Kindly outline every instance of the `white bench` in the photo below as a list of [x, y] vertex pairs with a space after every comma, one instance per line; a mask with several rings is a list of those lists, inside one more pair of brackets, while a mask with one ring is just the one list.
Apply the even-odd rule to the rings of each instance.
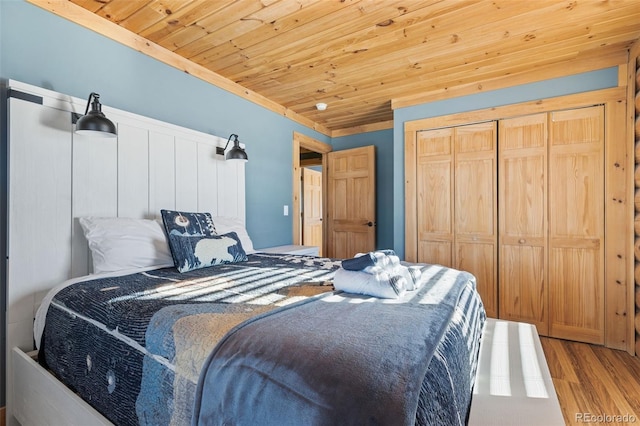
[[549, 426], [565, 424], [563, 416], [536, 328], [530, 324], [492, 319], [488, 319], [484, 331], [480, 349], [480, 355], [469, 418], [469, 425], [489, 426], [502, 425], [537, 426], [542, 425]]

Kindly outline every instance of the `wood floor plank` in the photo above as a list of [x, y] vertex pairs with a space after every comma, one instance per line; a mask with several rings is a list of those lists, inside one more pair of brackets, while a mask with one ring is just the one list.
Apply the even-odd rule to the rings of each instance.
[[594, 345], [541, 337], [541, 341], [565, 420], [568, 425], [599, 424], [617, 424], [640, 423], [640, 358], [632, 356], [625, 352]]
[[578, 400], [578, 396], [573, 388], [576, 385], [567, 381], [559, 379], [557, 380], [553, 378], [554, 384], [563, 415], [566, 424], [570, 424], [573, 420], [573, 417], [569, 418], [570, 413], [576, 413], [581, 411], [581, 406], [584, 406], [583, 402]]
[[[550, 370], [556, 372], [556, 376], [553, 376], [554, 379], [561, 379], [568, 382], [574, 383], [578, 383], [578, 380], [574, 365], [566, 350], [562, 346], [562, 340], [556, 339], [546, 339], [542, 337], [540, 338], [547, 343], [543, 344], [544, 350], [546, 355]], [[550, 366], [552, 362], [554, 366]]]
[[600, 348], [596, 351], [603, 365], [607, 370], [612, 379], [612, 383], [618, 386], [625, 400], [631, 407], [634, 412], [640, 413], [640, 380], [630, 380], [628, 376], [640, 378], [640, 363], [636, 357], [632, 357], [625, 352], [609, 350], [605, 348]]

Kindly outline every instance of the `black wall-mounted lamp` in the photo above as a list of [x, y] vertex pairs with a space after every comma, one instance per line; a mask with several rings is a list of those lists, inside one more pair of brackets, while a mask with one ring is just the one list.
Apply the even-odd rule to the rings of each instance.
[[[218, 147], [216, 149], [216, 153], [220, 155], [225, 155], [225, 159], [228, 160], [248, 161], [248, 157], [244, 149], [240, 146], [240, 142], [238, 139], [238, 135], [234, 134], [231, 134], [224, 148]], [[226, 154], [224, 154], [232, 138], [234, 138], [234, 144], [232, 148]]]
[[[102, 113], [101, 108], [102, 107], [99, 101], [100, 94], [92, 92], [89, 96], [84, 116], [77, 117], [75, 132], [79, 134], [104, 137], [117, 137], [116, 125], [111, 121]], [[91, 104], [91, 111], [89, 111], [89, 107]]]

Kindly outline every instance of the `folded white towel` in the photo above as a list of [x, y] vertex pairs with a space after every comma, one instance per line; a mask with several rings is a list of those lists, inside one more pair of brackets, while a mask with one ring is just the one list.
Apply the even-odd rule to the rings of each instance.
[[350, 293], [360, 294], [383, 298], [395, 299], [401, 296], [407, 291], [409, 287], [413, 287], [412, 279], [407, 268], [399, 265], [395, 268], [384, 268], [381, 272], [372, 274], [361, 271], [353, 271], [340, 268], [336, 271], [334, 278], [334, 286], [337, 290], [341, 290]]
[[412, 291], [416, 290], [422, 286], [423, 282], [421, 279], [422, 271], [423, 266], [415, 265], [410, 266], [406, 267], [410, 278], [408, 281], [408, 286], [407, 290]]
[[[388, 255], [383, 253], [375, 252], [370, 253], [376, 260], [374, 265], [363, 268], [362, 271], [363, 272], [371, 274], [377, 274], [382, 272], [386, 270], [388, 271], [400, 265], [400, 260], [398, 256], [394, 255]], [[357, 257], [361, 255], [359, 252], [356, 256]]]

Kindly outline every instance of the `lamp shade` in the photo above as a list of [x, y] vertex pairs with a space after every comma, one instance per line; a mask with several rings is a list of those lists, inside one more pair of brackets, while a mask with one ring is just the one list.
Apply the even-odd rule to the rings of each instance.
[[224, 148], [219, 147], [217, 150], [220, 155], [224, 154], [232, 139], [234, 144], [231, 149], [227, 152], [226, 151], [225, 160], [229, 160], [240, 161], [244, 162], [248, 161], [248, 157], [246, 151], [240, 146], [240, 142], [236, 134], [231, 134], [228, 139], [226, 144]]
[[[76, 123], [76, 128], [75, 132], [79, 134], [104, 137], [117, 137], [117, 132], [115, 124], [104, 115], [101, 110], [101, 105], [99, 101], [99, 94], [91, 93], [88, 100], [85, 115], [79, 118]], [[89, 111], [89, 107], [91, 104], [91, 111]], [[93, 97], [93, 103], [91, 100]]]
[[237, 136], [234, 141], [234, 146], [226, 153], [225, 158], [227, 160], [231, 160], [248, 161], [248, 157], [246, 151], [241, 147], [237, 138]]

